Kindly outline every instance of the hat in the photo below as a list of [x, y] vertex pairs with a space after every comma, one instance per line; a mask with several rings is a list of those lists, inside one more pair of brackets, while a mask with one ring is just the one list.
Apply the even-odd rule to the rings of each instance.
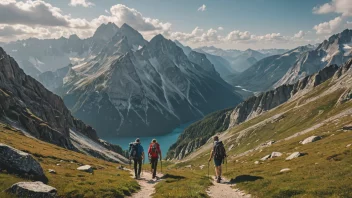
[[136, 142], [140, 142], [140, 139], [138, 138], [134, 141]]
[[155, 139], [153, 139], [152, 142], [155, 143], [158, 141]]

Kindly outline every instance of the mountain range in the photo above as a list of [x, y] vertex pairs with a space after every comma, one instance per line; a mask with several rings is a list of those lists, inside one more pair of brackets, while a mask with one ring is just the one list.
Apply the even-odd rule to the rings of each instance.
[[[191, 50], [186, 53], [174, 42], [158, 35], [149, 41], [144, 40], [141, 34], [126, 24], [119, 27], [109, 24], [100, 26], [93, 37], [85, 40], [99, 40], [106, 43], [95, 56], [91, 55], [77, 64], [65, 66], [55, 71], [47, 71], [37, 76], [41, 83], [49, 89], [62, 97], [65, 103], [74, 115], [94, 127], [102, 137], [108, 137], [127, 136], [131, 134], [143, 136], [166, 134], [178, 125], [199, 119], [211, 112], [221, 109], [234, 106], [243, 100], [234, 88], [223, 80], [213, 64], [206, 55]], [[216, 57], [221, 61], [222, 57]]]
[[9, 55], [15, 58], [25, 73], [35, 78], [40, 74], [47, 71], [54, 71], [72, 63], [74, 64], [79, 63], [84, 60], [96, 56], [113, 36], [116, 34], [119, 28], [114, 23], [108, 23], [100, 26], [92, 37], [85, 39], [81, 39], [76, 35], [72, 35], [68, 38], [62, 37], [58, 39], [41, 39], [33, 38], [12, 42], [2, 45]]
[[[194, 50], [199, 52], [213, 55], [222, 57], [223, 58], [229, 62], [231, 67], [234, 71], [241, 72], [245, 71], [247, 69], [257, 62], [266, 57], [284, 53], [285, 52], [289, 50], [281, 49], [270, 49], [256, 50], [248, 49], [244, 51], [231, 49], [227, 50], [222, 49], [214, 47], [215, 46], [204, 46], [206, 47], [202, 47], [194, 49]], [[228, 73], [228, 75], [230, 74], [232, 73]]]
[[342, 32], [332, 36], [318, 45], [312, 45], [302, 46], [289, 51], [280, 55], [270, 56], [259, 61], [243, 72], [239, 75], [234, 74], [226, 80], [234, 86], [238, 86], [256, 92], [265, 91], [286, 84], [294, 83], [301, 79], [318, 71], [323, 68], [332, 64], [340, 65], [352, 57], [351, 43], [352, 39], [352, 30], [347, 29]]

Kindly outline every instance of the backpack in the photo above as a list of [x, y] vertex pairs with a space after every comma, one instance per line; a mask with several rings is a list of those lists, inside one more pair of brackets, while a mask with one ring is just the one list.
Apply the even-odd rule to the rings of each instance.
[[130, 146], [129, 150], [130, 152], [130, 157], [134, 159], [137, 159], [138, 157], [138, 144], [134, 143], [131, 143]]
[[224, 147], [224, 143], [223, 145], [222, 141], [218, 142], [217, 142], [214, 147], [214, 159], [219, 160], [223, 160], [226, 156], [226, 152]]
[[151, 154], [155, 154], [153, 155], [157, 154], [156, 155], [158, 154], [157, 143], [153, 143], [151, 146]]

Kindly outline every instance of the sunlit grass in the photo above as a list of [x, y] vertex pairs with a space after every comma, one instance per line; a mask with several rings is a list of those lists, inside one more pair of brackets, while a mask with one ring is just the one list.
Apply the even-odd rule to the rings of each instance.
[[[49, 180], [48, 184], [56, 188], [57, 188], [59, 196], [66, 197], [122, 197], [126, 195], [129, 195], [139, 189], [139, 185], [130, 176], [128, 172], [119, 170], [117, 168], [119, 164], [112, 163], [75, 152], [50, 144], [35, 139], [29, 138], [13, 130], [5, 129], [3, 125], [0, 124], [0, 142], [31, 154], [39, 161], [45, 172], [45, 173]], [[26, 181], [26, 179], [22, 178], [2, 172], [0, 175], [0, 197], [9, 197], [2, 191], [8, 188], [13, 184], [20, 181]], [[85, 164], [93, 166], [96, 169], [93, 174], [82, 172], [75, 170], [81, 165], [87, 165]], [[48, 173], [48, 169], [54, 169], [58, 174], [52, 174]]]

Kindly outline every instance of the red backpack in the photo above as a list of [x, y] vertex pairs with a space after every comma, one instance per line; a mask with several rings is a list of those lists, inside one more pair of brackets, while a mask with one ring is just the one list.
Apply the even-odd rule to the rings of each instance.
[[149, 152], [152, 157], [158, 157], [159, 152], [158, 151], [159, 144], [157, 143], [154, 143], [150, 144], [150, 152]]

